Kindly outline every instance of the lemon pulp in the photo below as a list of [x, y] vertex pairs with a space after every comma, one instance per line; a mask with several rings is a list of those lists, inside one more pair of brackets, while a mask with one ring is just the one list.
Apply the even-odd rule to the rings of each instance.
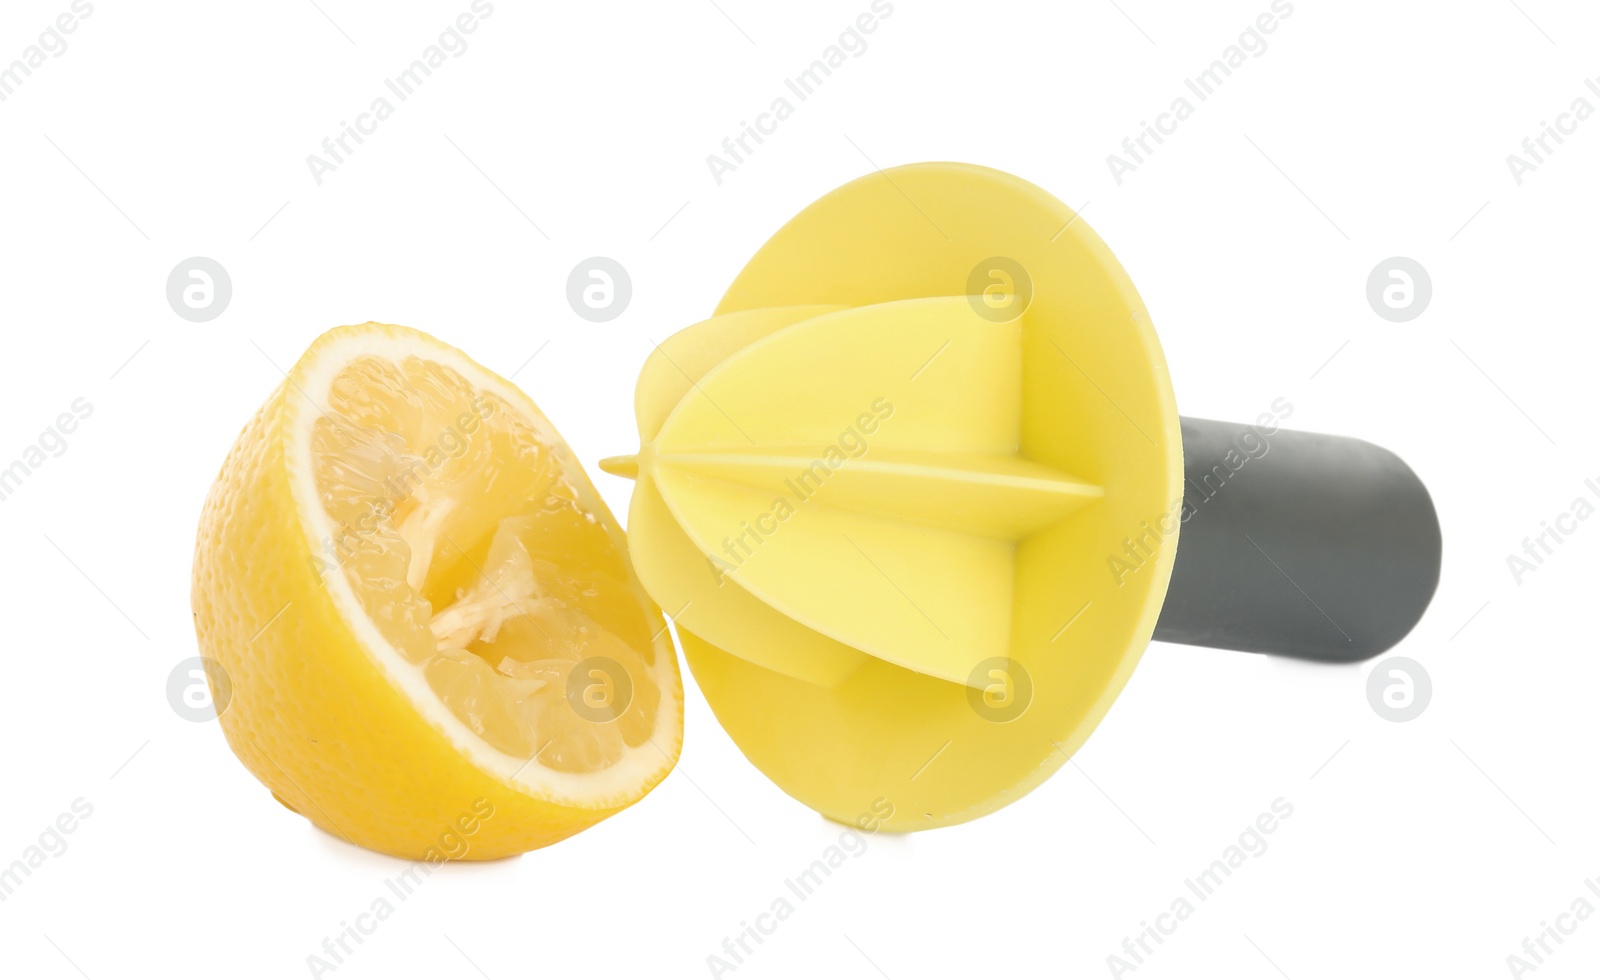
[[469, 730], [502, 753], [561, 773], [599, 773], [651, 738], [662, 697], [654, 675], [654, 635], [621, 550], [532, 426], [498, 395], [477, 388], [453, 368], [415, 355], [391, 358], [367, 354], [351, 361], [332, 379], [323, 413], [312, 423], [311, 462], [317, 497], [334, 531], [322, 544], [323, 568], [345, 577], [372, 623], [404, 659], [419, 669], [439, 701]]

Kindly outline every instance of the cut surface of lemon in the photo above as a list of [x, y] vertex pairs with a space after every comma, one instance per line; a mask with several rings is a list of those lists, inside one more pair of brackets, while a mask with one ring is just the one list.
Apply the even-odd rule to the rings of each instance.
[[225, 671], [231, 697], [219, 716], [233, 750], [279, 799], [328, 831], [370, 848], [409, 857], [495, 858], [555, 842], [639, 800], [672, 769], [682, 741], [682, 694], [675, 654], [660, 613], [634, 577], [621, 531], [561, 436], [522, 391], [430, 336], [407, 328], [367, 324], [335, 329], [316, 340], [238, 439], [204, 508], [196, 552], [192, 602], [201, 651]]

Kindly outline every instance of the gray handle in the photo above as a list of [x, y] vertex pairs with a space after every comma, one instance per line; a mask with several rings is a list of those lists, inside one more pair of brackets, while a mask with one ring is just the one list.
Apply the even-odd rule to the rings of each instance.
[[1416, 474], [1394, 453], [1359, 439], [1181, 418], [1185, 467], [1184, 516], [1171, 584], [1154, 633], [1156, 640], [1337, 662], [1361, 661], [1393, 646], [1408, 633], [1426, 610], [1438, 584], [1442, 537], [1431, 498]]

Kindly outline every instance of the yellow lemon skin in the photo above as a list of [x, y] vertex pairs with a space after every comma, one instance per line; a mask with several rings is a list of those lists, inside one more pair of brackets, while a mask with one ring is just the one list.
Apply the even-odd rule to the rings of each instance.
[[[366, 848], [412, 860], [493, 860], [559, 842], [632, 804], [670, 772], [670, 762], [628, 798], [607, 800], [592, 808], [540, 800], [476, 766], [393, 685], [344, 620], [321, 581], [322, 569], [294, 503], [285, 444], [286, 399], [300, 397], [293, 371], [239, 435], [202, 510], [193, 569], [192, 603], [199, 650], [224, 671], [232, 693], [218, 716], [227, 741], [240, 760], [280, 801], [326, 831]], [[678, 712], [670, 731], [682, 733], [681, 685], [662, 706]], [[675, 761], [681, 737], [659, 748]], [[592, 499], [609, 528], [617, 527], [595, 494]], [[212, 695], [219, 697], [223, 686], [212, 676]], [[574, 477], [594, 493], [580, 470]]]

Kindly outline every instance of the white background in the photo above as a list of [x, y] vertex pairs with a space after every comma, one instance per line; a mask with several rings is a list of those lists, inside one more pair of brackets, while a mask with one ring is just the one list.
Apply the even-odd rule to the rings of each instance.
[[[1579, 96], [1600, 67], [1594, 6], [1543, 0], [1296, 2], [1270, 42], [1119, 187], [1105, 160], [1266, 9], [1268, 0], [896, 3], [869, 42], [719, 187], [704, 160], [869, 7], [867, 1], [496, 5], [469, 43], [319, 187], [304, 162], [467, 7], [469, 2], [94, 3], [93, 15], [0, 108], [0, 292], [4, 330], [0, 460], [13, 460], [78, 396], [95, 412], [0, 508], [8, 638], [0, 732], [0, 864], [10, 864], [80, 796], [94, 813], [0, 908], [0, 961], [13, 977], [291, 977], [404, 866], [326, 836], [278, 805], [232, 756], [215, 724], [181, 721], [163, 693], [172, 665], [194, 654], [188, 571], [201, 500], [237, 431], [312, 338], [333, 325], [375, 319], [427, 328], [525, 387], [588, 463], [634, 449], [631, 386], [651, 343], [706, 315], [746, 258], [806, 202], [878, 166], [953, 158], [1014, 171], [1082, 209], [1138, 282], [1161, 336], [1184, 414], [1248, 421], [1281, 396], [1295, 405], [1289, 427], [1362, 436], [1400, 452], [1431, 487], [1445, 533], [1445, 570], [1432, 608], [1400, 648], [1433, 676], [1433, 703], [1412, 723], [1382, 721], [1364, 696], [1369, 664], [1329, 668], [1155, 643], [1110, 715], [1073, 762], [1025, 800], [978, 822], [907, 838], [875, 837], [733, 975], [743, 977], [1109, 976], [1108, 958], [1279, 796], [1294, 816], [1133, 975], [1141, 977], [1493, 977], [1511, 974], [1506, 958], [1600, 877], [1595, 563], [1600, 520], [1589, 521], [1518, 586], [1505, 560], [1600, 478], [1594, 411], [1598, 117], [1517, 185], [1505, 157]], [[640, 805], [568, 842], [515, 860], [444, 868], [337, 971], [336, 977], [710, 976], [707, 960], [839, 834], [744, 762], [690, 682], [682, 765]], [[633, 304], [608, 325], [579, 320], [564, 298], [568, 271], [589, 255], [613, 256], [632, 272]], [[233, 275], [232, 306], [210, 324], [179, 320], [163, 295], [168, 271], [193, 254], [218, 259]], [[1432, 306], [1404, 325], [1379, 319], [1364, 298], [1368, 272], [1393, 254], [1416, 258], [1432, 273]], [[68, 0], [8, 0], [0, 11], [0, 64], [20, 55]], [[1600, 915], [1579, 925], [1536, 976], [1590, 977], [1600, 965]], [[615, 511], [625, 513], [630, 484], [592, 471]]]

